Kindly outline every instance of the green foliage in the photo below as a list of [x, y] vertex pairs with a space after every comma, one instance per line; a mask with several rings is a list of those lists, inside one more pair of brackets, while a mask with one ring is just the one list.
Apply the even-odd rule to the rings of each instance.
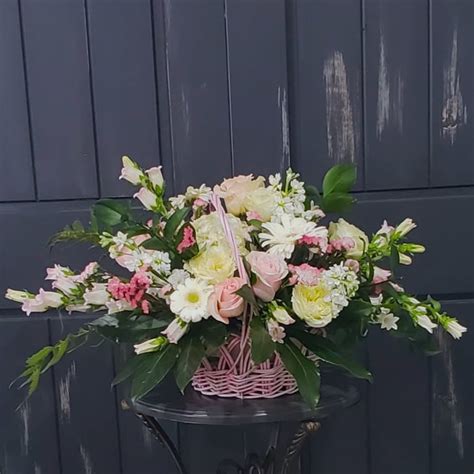
[[[77, 333], [69, 334], [65, 339], [58, 341], [55, 345], [44, 347], [32, 355], [26, 361], [25, 368], [18, 379], [23, 379], [20, 388], [28, 385], [28, 398], [37, 389], [42, 374], [55, 365], [68, 353], [70, 353], [82, 346], [88, 339], [90, 332], [87, 328], [81, 328]], [[12, 384], [16, 382], [15, 380]]]
[[142, 359], [142, 363], [136, 367], [132, 377], [131, 396], [134, 400], [143, 397], [153, 389], [157, 385], [161, 382], [173, 367], [179, 352], [179, 347], [175, 344], [168, 344], [157, 352], [150, 353], [148, 357]]
[[260, 317], [254, 316], [250, 323], [250, 330], [251, 350], [252, 360], [257, 364], [263, 363], [271, 357], [275, 351], [275, 344], [272, 340], [265, 326], [263, 321]]
[[128, 201], [123, 202], [109, 199], [104, 199], [96, 202], [92, 208], [91, 215], [92, 223], [92, 227], [101, 232], [104, 231], [108, 231], [117, 226], [131, 221], [132, 219], [130, 204]]
[[355, 361], [342, 354], [338, 346], [326, 338], [303, 331], [297, 330], [291, 330], [290, 335], [302, 343], [305, 347], [322, 360], [326, 362], [340, 367], [345, 369], [355, 377], [365, 379], [371, 381], [372, 377], [371, 373], [361, 366]]
[[54, 235], [49, 241], [49, 245], [53, 246], [59, 243], [67, 241], [89, 242], [95, 245], [99, 245], [100, 234], [96, 231], [85, 228], [81, 222], [76, 220], [70, 225], [65, 226], [65, 228]]
[[170, 241], [174, 241], [176, 237], [177, 232], [181, 226], [183, 222], [191, 212], [191, 208], [187, 207], [175, 211], [167, 221], [164, 230], [164, 237]]
[[208, 319], [199, 323], [196, 327], [192, 327], [191, 331], [195, 332], [200, 336], [205, 348], [207, 354], [209, 355], [215, 352], [225, 341], [227, 337], [228, 331], [227, 326], [219, 322], [214, 319]]
[[247, 302], [254, 306], [258, 305], [257, 304], [257, 301], [253, 292], [253, 291], [249, 285], [245, 284], [238, 290], [234, 293], [240, 296]]
[[356, 167], [351, 164], [339, 164], [334, 166], [328, 171], [324, 177], [322, 187], [323, 191], [323, 195], [327, 196], [333, 193], [348, 193], [352, 188], [356, 181], [357, 177]]
[[297, 383], [300, 394], [306, 402], [311, 408], [315, 408], [319, 402], [320, 390], [320, 376], [318, 368], [313, 362], [303, 355], [301, 351], [295, 344], [287, 340], [282, 344], [277, 344], [277, 350], [285, 367], [293, 376]]
[[183, 337], [179, 342], [180, 351], [177, 363], [175, 369], [175, 377], [177, 385], [181, 392], [184, 392], [184, 390], [191, 380], [194, 374], [199, 367], [203, 358], [205, 355], [205, 350], [200, 338], [192, 333]]

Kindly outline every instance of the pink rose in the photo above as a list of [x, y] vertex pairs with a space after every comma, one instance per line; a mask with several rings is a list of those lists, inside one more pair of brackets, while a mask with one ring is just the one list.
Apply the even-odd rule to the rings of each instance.
[[258, 251], [252, 251], [246, 256], [247, 261], [250, 265], [252, 271], [257, 277], [257, 281], [253, 286], [253, 290], [256, 296], [266, 302], [271, 301], [275, 296], [276, 291], [280, 288], [282, 280], [285, 278], [288, 273], [288, 267], [283, 257], [279, 255], [274, 255]]
[[224, 180], [221, 185], [215, 186], [214, 191], [218, 196], [224, 199], [226, 206], [228, 212], [237, 216], [245, 212], [246, 208], [245, 207], [244, 202], [248, 194], [255, 190], [264, 186], [264, 178], [262, 177], [253, 178], [253, 175], [249, 175], [245, 176], [241, 175], [236, 177]]
[[208, 309], [211, 315], [217, 320], [226, 324], [229, 324], [229, 318], [240, 316], [243, 312], [245, 304], [244, 299], [235, 293], [245, 284], [245, 281], [238, 277], [233, 277], [227, 279], [222, 282], [215, 285], [213, 291], [209, 297], [208, 302]]

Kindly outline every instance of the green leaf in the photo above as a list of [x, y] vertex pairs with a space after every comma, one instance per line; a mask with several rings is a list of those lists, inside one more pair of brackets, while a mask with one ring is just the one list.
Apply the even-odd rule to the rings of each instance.
[[254, 294], [252, 289], [249, 285], [245, 284], [238, 290], [234, 293], [240, 296], [244, 299], [244, 300], [253, 305], [257, 305], [257, 301]]
[[335, 192], [328, 195], [324, 195], [322, 200], [321, 207], [325, 213], [340, 213], [348, 211], [351, 207], [355, 201], [355, 200], [350, 194], [344, 193]]
[[392, 274], [392, 278], [395, 274], [395, 271], [397, 267], [400, 263], [400, 256], [397, 248], [394, 244], [391, 248], [390, 257], [390, 267]]
[[119, 326], [119, 320], [116, 315], [110, 314], [112, 315], [105, 315], [89, 323], [87, 323], [91, 326], [96, 326], [100, 327], [104, 326], [117, 327]]
[[356, 167], [352, 164], [338, 164], [330, 169], [326, 174], [323, 180], [323, 195], [326, 196], [335, 193], [348, 193], [356, 182], [357, 174]]
[[272, 340], [261, 318], [254, 316], [250, 323], [250, 330], [251, 350], [252, 360], [257, 364], [261, 364], [270, 358], [275, 351], [275, 344]]
[[227, 336], [228, 330], [226, 325], [214, 319], [208, 319], [198, 324], [194, 330], [202, 339], [204, 343], [207, 353], [211, 353], [217, 350], [225, 341]]
[[189, 207], [185, 207], [177, 210], [168, 220], [165, 226], [164, 233], [165, 238], [171, 241], [174, 241], [175, 236], [178, 230], [182, 223], [190, 212], [191, 210]]
[[319, 191], [315, 186], [309, 185], [305, 185], [305, 188], [306, 204], [308, 207], [311, 202], [311, 201], [315, 204], [319, 205], [321, 201], [321, 195]]
[[151, 357], [146, 359], [136, 369], [133, 375], [131, 391], [131, 396], [134, 400], [142, 397], [148, 393], [157, 385], [162, 381], [175, 364], [179, 350], [177, 344], [167, 344], [161, 351], [152, 353], [150, 355]]
[[277, 344], [277, 350], [280, 355], [285, 368], [293, 375], [297, 383], [300, 394], [306, 402], [311, 408], [315, 408], [319, 402], [320, 390], [320, 376], [319, 371], [316, 365], [302, 354], [300, 350], [290, 341], [286, 341], [282, 344]]
[[147, 360], [151, 360], [153, 357], [153, 353], [146, 353], [148, 354], [135, 355], [128, 359], [124, 365], [119, 371], [114, 378], [112, 382], [112, 386], [118, 385], [130, 377], [139, 369], [140, 365], [146, 363]]
[[309, 350], [318, 357], [326, 362], [343, 368], [349, 372], [355, 377], [372, 381], [372, 374], [356, 362], [346, 357], [342, 354], [337, 346], [327, 339], [317, 335], [310, 334], [304, 331], [298, 330], [291, 330], [290, 336], [297, 339]]
[[144, 242], [141, 246], [147, 249], [154, 250], [165, 251], [169, 250], [170, 246], [169, 246], [168, 242], [163, 239], [155, 237], [152, 237]]
[[182, 338], [179, 344], [180, 352], [175, 369], [175, 378], [178, 387], [182, 393], [191, 380], [194, 374], [199, 367], [203, 358], [205, 355], [205, 350], [200, 338], [192, 335], [191, 333]]
[[100, 200], [92, 207], [92, 215], [96, 222], [99, 228], [110, 228], [130, 219], [130, 209], [128, 205], [116, 200], [104, 199], [106, 200]]

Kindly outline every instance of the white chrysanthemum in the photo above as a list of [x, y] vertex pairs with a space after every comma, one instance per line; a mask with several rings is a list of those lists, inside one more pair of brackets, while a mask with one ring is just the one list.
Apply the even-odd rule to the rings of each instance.
[[198, 322], [209, 317], [209, 313], [207, 309], [208, 299], [212, 289], [206, 282], [198, 279], [188, 278], [184, 283], [180, 284], [170, 297], [170, 308], [172, 312], [180, 317], [185, 322]]
[[[200, 249], [217, 244], [221, 244], [227, 241], [221, 222], [217, 213], [213, 212], [202, 216], [192, 222], [196, 235], [196, 239]], [[230, 226], [234, 234], [238, 246], [241, 253], [246, 254], [245, 244], [250, 239], [247, 225], [237, 217], [230, 214], [226, 214]]]
[[296, 242], [304, 236], [319, 237], [327, 238], [327, 229], [323, 227], [317, 227], [314, 222], [309, 222], [302, 218], [286, 214], [282, 215], [279, 223], [275, 222], [263, 223], [262, 228], [266, 231], [259, 234], [263, 247], [269, 247], [268, 253], [280, 255], [284, 258], [290, 258], [294, 250]]

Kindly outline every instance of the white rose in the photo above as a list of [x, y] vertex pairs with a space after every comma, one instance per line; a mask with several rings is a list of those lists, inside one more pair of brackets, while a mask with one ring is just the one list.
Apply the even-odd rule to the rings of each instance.
[[340, 218], [337, 223], [331, 222], [329, 225], [329, 239], [331, 240], [335, 239], [350, 238], [354, 241], [354, 247], [346, 252], [346, 256], [355, 259], [360, 259], [367, 248], [369, 243], [367, 235], [361, 230], [355, 226]]
[[278, 201], [277, 202], [278, 197], [276, 191], [270, 188], [261, 187], [247, 194], [244, 201], [244, 206], [246, 211], [250, 211], [257, 212], [261, 216], [263, 221], [269, 221], [275, 212]]

